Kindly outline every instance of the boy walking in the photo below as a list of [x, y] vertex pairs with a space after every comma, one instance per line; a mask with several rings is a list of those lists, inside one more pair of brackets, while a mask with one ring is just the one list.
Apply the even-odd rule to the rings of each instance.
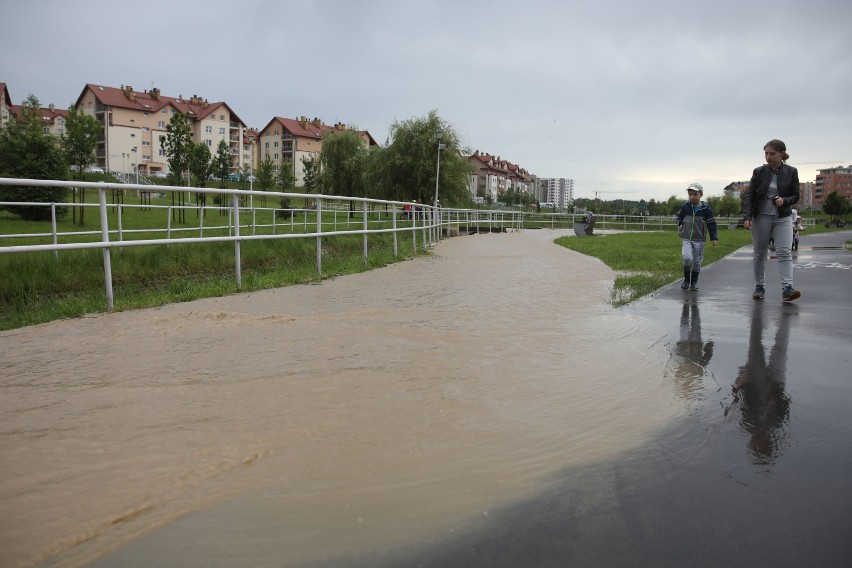
[[680, 287], [685, 290], [698, 291], [697, 284], [703, 258], [707, 232], [709, 229], [711, 244], [715, 247], [718, 242], [716, 221], [709, 205], [701, 200], [703, 193], [703, 187], [697, 183], [691, 183], [687, 189], [689, 198], [687, 202], [682, 205], [677, 214], [679, 236], [683, 239], [682, 248], [682, 259], [684, 280]]

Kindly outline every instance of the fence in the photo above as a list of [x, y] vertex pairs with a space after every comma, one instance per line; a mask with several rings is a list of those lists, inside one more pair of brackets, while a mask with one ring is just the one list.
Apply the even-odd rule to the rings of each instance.
[[[363, 235], [363, 260], [368, 260], [368, 240], [370, 234], [393, 233], [393, 255], [398, 256], [398, 235], [410, 235], [414, 251], [431, 246], [445, 234], [501, 231], [526, 228], [572, 229], [574, 221], [582, 220], [583, 214], [517, 211], [513, 210], [436, 208], [418, 203], [409, 214], [403, 208], [407, 202], [311, 194], [166, 186], [0, 178], [0, 186], [89, 188], [98, 190], [98, 203], [40, 203], [0, 202], [0, 206], [25, 206], [50, 208], [51, 232], [7, 234], [0, 227], [0, 254], [51, 251], [56, 255], [63, 250], [98, 248], [103, 250], [104, 275], [108, 309], [113, 309], [112, 274], [109, 250], [120, 247], [219, 242], [233, 242], [237, 289], [241, 286], [240, 243], [245, 241], [290, 238], [316, 239], [316, 272], [322, 272], [322, 239], [343, 235]], [[597, 215], [595, 230], [674, 230], [677, 218], [671, 216]], [[122, 202], [107, 203], [107, 191], [122, 197], [127, 190], [149, 195], [155, 187], [157, 193], [176, 195], [189, 194], [199, 197], [197, 204], [182, 203], [170, 205], [143, 203], [136, 205]], [[64, 207], [97, 209], [99, 213], [99, 230], [60, 231], [56, 211]], [[156, 220], [161, 212], [162, 225], [130, 228], [124, 226], [125, 212], [131, 209], [147, 210], [146, 220]], [[311, 206], [298, 208], [254, 206], [254, 199], [303, 199]], [[735, 229], [738, 218], [717, 218], [718, 226]], [[172, 223], [176, 217], [184, 217], [188, 211], [196, 214], [196, 223]], [[205, 205], [201, 195], [220, 196], [221, 205]], [[1, 246], [14, 239], [49, 242], [43, 243]]]
[[[49, 244], [29, 244], [0, 246], [0, 254], [52, 251], [56, 256], [63, 250], [102, 249], [107, 306], [113, 309], [113, 291], [110, 252], [112, 248], [173, 244], [233, 242], [237, 288], [241, 287], [240, 242], [252, 240], [299, 238], [316, 240], [316, 270], [322, 272], [322, 239], [343, 235], [363, 235], [363, 260], [368, 260], [368, 240], [370, 235], [389, 233], [393, 235], [393, 255], [398, 256], [398, 239], [400, 235], [410, 234], [414, 251], [431, 246], [451, 227], [481, 230], [486, 227], [490, 230], [521, 227], [522, 220], [518, 211], [447, 210], [418, 204], [405, 220], [399, 219], [406, 202], [312, 194], [166, 186], [157, 186], [158, 193], [220, 196], [222, 205], [179, 204], [166, 205], [107, 203], [107, 192], [151, 192], [151, 185], [0, 178], [0, 186], [55, 187], [96, 189], [99, 203], [58, 203], [0, 202], [0, 206], [46, 207], [50, 210], [51, 232], [0, 234], [0, 240], [49, 240]], [[97, 209], [99, 213], [99, 230], [60, 231], [56, 212], [64, 207]], [[131, 208], [148, 210], [152, 219], [160, 211], [165, 213], [165, 227], [124, 228], [125, 211]], [[254, 198], [290, 199], [307, 197], [312, 203], [311, 208], [253, 207]], [[197, 212], [197, 223], [190, 227], [171, 225], [174, 218], [188, 211]], [[216, 218], [217, 212], [223, 220], [205, 224], [205, 219]], [[197, 232], [197, 236], [177, 236], [188, 233]], [[289, 222], [278, 222], [285, 217]]]

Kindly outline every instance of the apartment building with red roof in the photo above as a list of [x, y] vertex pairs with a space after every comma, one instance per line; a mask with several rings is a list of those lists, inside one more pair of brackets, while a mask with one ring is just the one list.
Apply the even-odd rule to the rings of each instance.
[[[296, 179], [296, 186], [304, 186], [304, 177], [305, 171], [303, 159], [317, 159], [321, 151], [323, 138], [330, 133], [347, 129], [347, 126], [339, 122], [332, 126], [327, 125], [319, 118], [308, 119], [304, 115], [296, 119], [278, 117], [274, 117], [264, 128], [259, 131], [257, 156], [258, 162], [264, 161], [268, 158], [277, 166], [285, 163], [290, 164]], [[356, 131], [367, 147], [376, 146], [376, 142], [368, 131]]]
[[[42, 125], [44, 132], [53, 136], [60, 140], [65, 133], [65, 124], [69, 114], [69, 110], [57, 109], [51, 104], [47, 107], [40, 107], [39, 112], [40, 121]], [[12, 117], [19, 122], [24, 122], [23, 105], [11, 105], [10, 110]]]
[[12, 119], [12, 111], [11, 113], [12, 102], [6, 83], [0, 83], [0, 128], [9, 123]]
[[499, 156], [495, 156], [477, 151], [467, 158], [473, 169], [470, 180], [469, 189], [473, 197], [490, 198], [490, 202], [498, 202], [501, 195], [510, 189], [517, 191], [522, 191], [539, 198], [536, 191], [536, 178], [527, 171], [516, 164], [504, 160]]
[[194, 95], [188, 98], [163, 96], [158, 88], [138, 92], [129, 85], [118, 88], [91, 84], [86, 84], [75, 104], [76, 108], [93, 116], [105, 126], [96, 151], [97, 165], [108, 171], [131, 173], [137, 170], [144, 176], [159, 171], [168, 172], [167, 158], [163, 146], [167, 125], [175, 113], [185, 113], [189, 118], [192, 139], [196, 143], [206, 143], [214, 156], [222, 139], [228, 144], [232, 171], [237, 172], [247, 163], [245, 148], [247, 127], [233, 110], [224, 102], [209, 103], [205, 98]]

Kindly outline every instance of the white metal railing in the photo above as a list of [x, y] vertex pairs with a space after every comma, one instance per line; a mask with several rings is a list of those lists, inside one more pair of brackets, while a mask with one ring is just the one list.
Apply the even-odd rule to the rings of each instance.
[[[523, 227], [523, 215], [518, 212], [453, 209], [440, 209], [419, 204], [406, 222], [398, 221], [405, 202], [328, 195], [168, 186], [157, 186], [157, 192], [222, 195], [223, 206], [125, 204], [107, 202], [107, 191], [121, 190], [151, 191], [149, 185], [0, 178], [0, 186], [88, 188], [98, 190], [98, 203], [46, 203], [0, 202], [0, 206], [33, 206], [50, 208], [51, 232], [9, 234], [0, 229], [0, 241], [12, 239], [49, 239], [49, 244], [35, 244], [0, 246], [0, 254], [52, 251], [56, 256], [61, 250], [101, 249], [103, 253], [107, 307], [113, 309], [113, 294], [110, 252], [112, 248], [173, 244], [232, 242], [234, 246], [237, 287], [241, 287], [240, 243], [244, 241], [290, 238], [316, 238], [316, 268], [319, 273], [322, 268], [322, 239], [341, 235], [362, 235], [364, 260], [368, 260], [368, 237], [372, 234], [393, 233], [393, 254], [398, 256], [398, 234], [410, 234], [414, 251], [420, 246], [425, 250], [441, 238], [444, 228], [465, 226], [468, 233]], [[98, 208], [99, 214], [99, 230], [59, 231], [56, 210], [62, 207]], [[166, 211], [165, 226], [128, 229], [123, 228], [123, 211], [130, 208]], [[311, 199], [315, 204], [313, 208], [283, 208], [252, 207], [254, 197]], [[172, 227], [171, 222], [175, 214], [187, 210], [198, 211], [198, 223], [191, 227]], [[204, 226], [205, 212], [226, 212], [222, 223]], [[289, 211], [289, 223], [277, 223], [279, 211]], [[271, 223], [257, 223], [258, 213], [270, 215]], [[195, 231], [199, 236], [175, 236]], [[360, 223], [353, 217], [361, 215]], [[241, 199], [250, 206], [240, 205]], [[114, 225], [110, 225], [110, 217], [114, 218]], [[257, 229], [267, 229], [262, 234]]]

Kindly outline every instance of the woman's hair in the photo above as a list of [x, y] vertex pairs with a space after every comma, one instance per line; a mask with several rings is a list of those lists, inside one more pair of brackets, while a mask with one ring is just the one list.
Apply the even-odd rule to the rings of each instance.
[[774, 150], [781, 153], [782, 157], [782, 161], [786, 162], [790, 158], [786, 151], [786, 146], [784, 142], [777, 139], [773, 139], [766, 143], [764, 147], [764, 151], [767, 147], [771, 147]]

